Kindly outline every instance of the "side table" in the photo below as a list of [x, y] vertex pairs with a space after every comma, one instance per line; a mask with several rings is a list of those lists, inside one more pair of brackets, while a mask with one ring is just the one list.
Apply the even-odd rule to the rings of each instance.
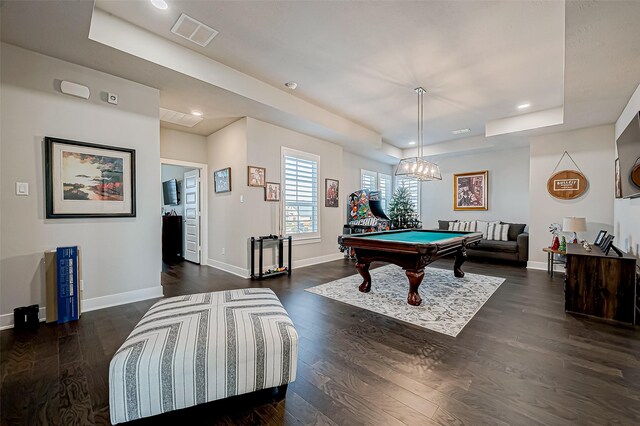
[[565, 265], [566, 261], [567, 260], [561, 259], [556, 260], [554, 257], [556, 254], [564, 256], [566, 255], [566, 251], [555, 250], [551, 248], [547, 247], [542, 249], [543, 251], [547, 253], [548, 257], [547, 267], [547, 271], [550, 276], [553, 277], [554, 269], [554, 264], [560, 264]]

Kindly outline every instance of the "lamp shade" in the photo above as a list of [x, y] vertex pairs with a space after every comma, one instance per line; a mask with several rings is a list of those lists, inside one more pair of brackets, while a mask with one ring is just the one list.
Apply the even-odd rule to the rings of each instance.
[[563, 225], [562, 230], [566, 232], [586, 232], [586, 219], [582, 217], [563, 217]]

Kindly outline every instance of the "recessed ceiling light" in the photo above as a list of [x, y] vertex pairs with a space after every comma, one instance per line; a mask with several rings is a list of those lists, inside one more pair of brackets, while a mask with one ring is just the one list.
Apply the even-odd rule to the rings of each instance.
[[295, 90], [297, 87], [297, 83], [293, 81], [291, 81], [284, 84], [284, 85], [291, 90]]
[[199, 117], [203, 115], [202, 112], [198, 111], [192, 111], [191, 114], [195, 116]]
[[529, 103], [524, 103], [519, 105], [516, 107], [520, 110], [522, 110], [530, 107], [532, 105]]
[[461, 134], [468, 133], [470, 132], [470, 128], [463, 128], [465, 129], [460, 129], [452, 131], [451, 133], [455, 135]]
[[168, 5], [165, 0], [150, 0], [151, 4], [155, 7], [159, 9], [164, 10], [168, 9]]
[[417, 143], [415, 141], [411, 141], [410, 140], [409, 145], [414, 145]]

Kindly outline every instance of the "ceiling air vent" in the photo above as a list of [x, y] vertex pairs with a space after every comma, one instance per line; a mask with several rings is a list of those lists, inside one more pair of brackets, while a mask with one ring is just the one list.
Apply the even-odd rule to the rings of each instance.
[[218, 31], [194, 19], [183, 13], [178, 19], [172, 28], [171, 32], [195, 43], [203, 47], [207, 46], [212, 39], [218, 34]]
[[188, 127], [192, 127], [199, 123], [204, 118], [188, 114], [186, 114], [171, 110], [160, 108], [160, 120], [174, 124], [183, 126]]

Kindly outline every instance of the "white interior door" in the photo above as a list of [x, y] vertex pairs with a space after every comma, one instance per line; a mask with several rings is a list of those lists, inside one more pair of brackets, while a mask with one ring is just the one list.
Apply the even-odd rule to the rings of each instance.
[[200, 170], [196, 169], [185, 173], [183, 182], [184, 192], [183, 243], [184, 259], [196, 263], [200, 264], [200, 198], [199, 194], [200, 184]]

